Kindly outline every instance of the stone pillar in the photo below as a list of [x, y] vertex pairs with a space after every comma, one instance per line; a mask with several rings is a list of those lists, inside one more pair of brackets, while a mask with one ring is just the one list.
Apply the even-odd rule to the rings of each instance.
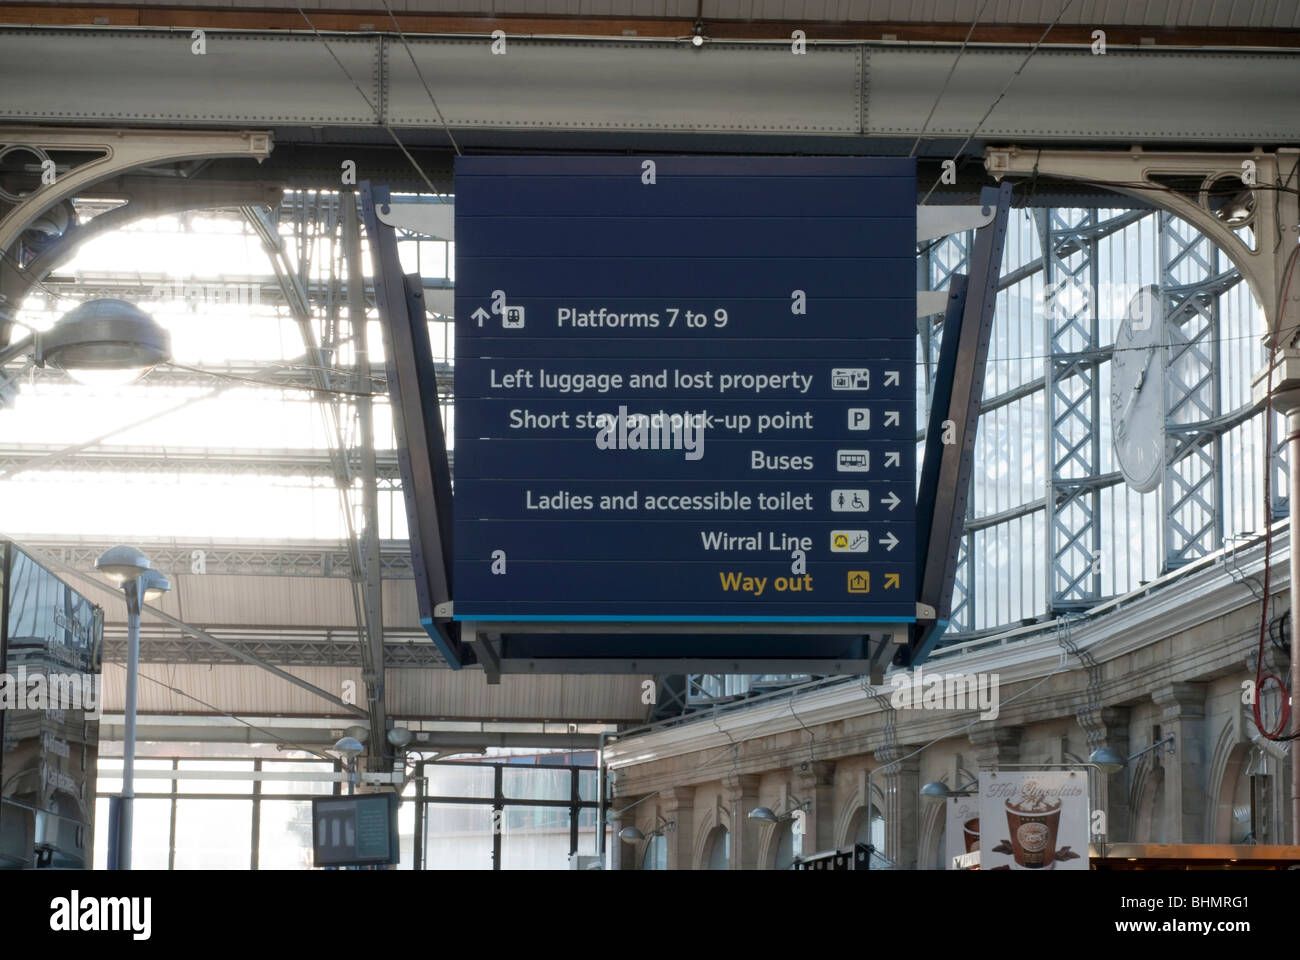
[[976, 773], [982, 768], [995, 767], [1003, 763], [1014, 763], [1019, 761], [1022, 727], [995, 727], [984, 724], [979, 724], [971, 728], [968, 738], [975, 750]]
[[1157, 749], [1155, 760], [1164, 770], [1165, 798], [1165, 812], [1169, 843], [1202, 843], [1207, 841], [1205, 834], [1207, 785], [1205, 763], [1206, 748], [1204, 727], [1206, 684], [1178, 682], [1159, 687], [1152, 694], [1152, 699], [1161, 709], [1161, 736], [1175, 734], [1175, 752], [1169, 753], [1167, 745]]
[[629, 870], [635, 868], [635, 858], [632, 854], [635, 849], [634, 845], [625, 843], [619, 836], [620, 831], [625, 827], [631, 825], [635, 822], [634, 813], [629, 812], [626, 820], [616, 816], [612, 807], [607, 815], [610, 829], [609, 848], [609, 870]]
[[882, 811], [885, 817], [885, 856], [901, 869], [916, 869], [918, 861], [918, 841], [920, 829], [919, 756], [900, 761], [916, 748], [905, 745], [884, 746], [875, 752], [878, 768], [872, 775], [873, 787], [879, 787], [884, 794], [886, 809]]
[[761, 837], [761, 821], [749, 820], [748, 813], [760, 804], [758, 795], [761, 778], [757, 775], [732, 775], [724, 776], [722, 783], [730, 813], [730, 870], [758, 870], [758, 854]]
[[[1126, 767], [1109, 776], [1096, 769], [1089, 768], [1090, 798], [1091, 809], [1105, 812], [1105, 840], [1110, 843], [1132, 841], [1132, 813], [1129, 802], [1129, 777]], [[1107, 746], [1124, 756], [1130, 753], [1129, 742], [1130, 707], [1105, 707], [1092, 709], [1084, 708], [1077, 713], [1078, 722], [1085, 732], [1087, 745], [1086, 754], [1102, 746]]]
[[660, 792], [660, 806], [664, 817], [673, 824], [666, 832], [667, 849], [666, 866], [668, 870], [689, 870], [694, 868], [693, 857], [694, 827], [694, 787], [677, 786]]
[[802, 843], [802, 856], [807, 857], [815, 853], [828, 851], [834, 848], [834, 803], [833, 792], [835, 764], [830, 761], [805, 761], [795, 766], [792, 777], [794, 794], [802, 801], [809, 802], [804, 818], [805, 833]]

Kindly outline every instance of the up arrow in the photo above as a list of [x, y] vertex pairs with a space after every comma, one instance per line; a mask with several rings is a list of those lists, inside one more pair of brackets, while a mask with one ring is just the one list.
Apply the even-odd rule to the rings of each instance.
[[896, 508], [901, 501], [899, 497], [895, 493], [891, 492], [887, 497], [882, 498], [882, 502], [889, 504], [889, 510], [891, 511]]
[[899, 589], [900, 585], [900, 574], [896, 573], [887, 573], [885, 576], [884, 589]]
[[899, 384], [900, 376], [899, 371], [887, 371], [885, 373], [884, 386], [895, 386]]
[[901, 456], [899, 452], [886, 452], [884, 464], [885, 467], [895, 466], [899, 466], [901, 462]]
[[884, 422], [884, 426], [897, 426], [900, 422], [900, 415], [899, 411], [886, 411]]
[[478, 307], [471, 315], [472, 319], [476, 320], [479, 327], [483, 327], [483, 321], [489, 318], [489, 314], [482, 307]]
[[886, 536], [879, 539], [879, 542], [887, 545], [886, 548], [888, 551], [892, 551], [899, 541], [895, 535], [890, 532]]

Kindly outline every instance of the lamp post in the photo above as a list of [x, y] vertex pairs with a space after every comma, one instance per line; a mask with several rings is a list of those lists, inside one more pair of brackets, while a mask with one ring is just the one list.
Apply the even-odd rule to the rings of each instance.
[[143, 603], [157, 598], [170, 589], [170, 583], [162, 574], [152, 569], [149, 559], [136, 548], [120, 545], [107, 550], [96, 562], [96, 567], [109, 578], [121, 586], [126, 597], [128, 636], [125, 690], [122, 781], [118, 801], [117, 830], [110, 833], [109, 869], [131, 870], [132, 836], [133, 832], [134, 764], [136, 729], [140, 615]]

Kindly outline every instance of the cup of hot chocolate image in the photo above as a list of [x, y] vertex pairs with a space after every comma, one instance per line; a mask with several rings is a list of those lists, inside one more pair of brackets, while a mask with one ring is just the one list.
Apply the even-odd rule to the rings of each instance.
[[1054, 858], [1061, 808], [1061, 799], [1050, 799], [1040, 794], [1022, 796], [1019, 800], [1006, 800], [1006, 813], [1014, 860], [1018, 866], [1033, 869], [1050, 867]]
[[966, 853], [980, 850], [980, 822], [978, 817], [966, 820], [963, 826], [963, 831]]

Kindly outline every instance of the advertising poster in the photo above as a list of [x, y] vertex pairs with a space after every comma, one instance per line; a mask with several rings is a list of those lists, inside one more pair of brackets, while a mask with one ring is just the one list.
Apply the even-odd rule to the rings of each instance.
[[982, 870], [1039, 870], [1088, 869], [1089, 809], [1087, 773], [1081, 770], [1060, 770], [983, 771], [980, 776], [979, 811]]
[[964, 797], [951, 797], [945, 800], [946, 812], [944, 863], [945, 869], [957, 869], [954, 859], [980, 850], [980, 799], [977, 795]]

